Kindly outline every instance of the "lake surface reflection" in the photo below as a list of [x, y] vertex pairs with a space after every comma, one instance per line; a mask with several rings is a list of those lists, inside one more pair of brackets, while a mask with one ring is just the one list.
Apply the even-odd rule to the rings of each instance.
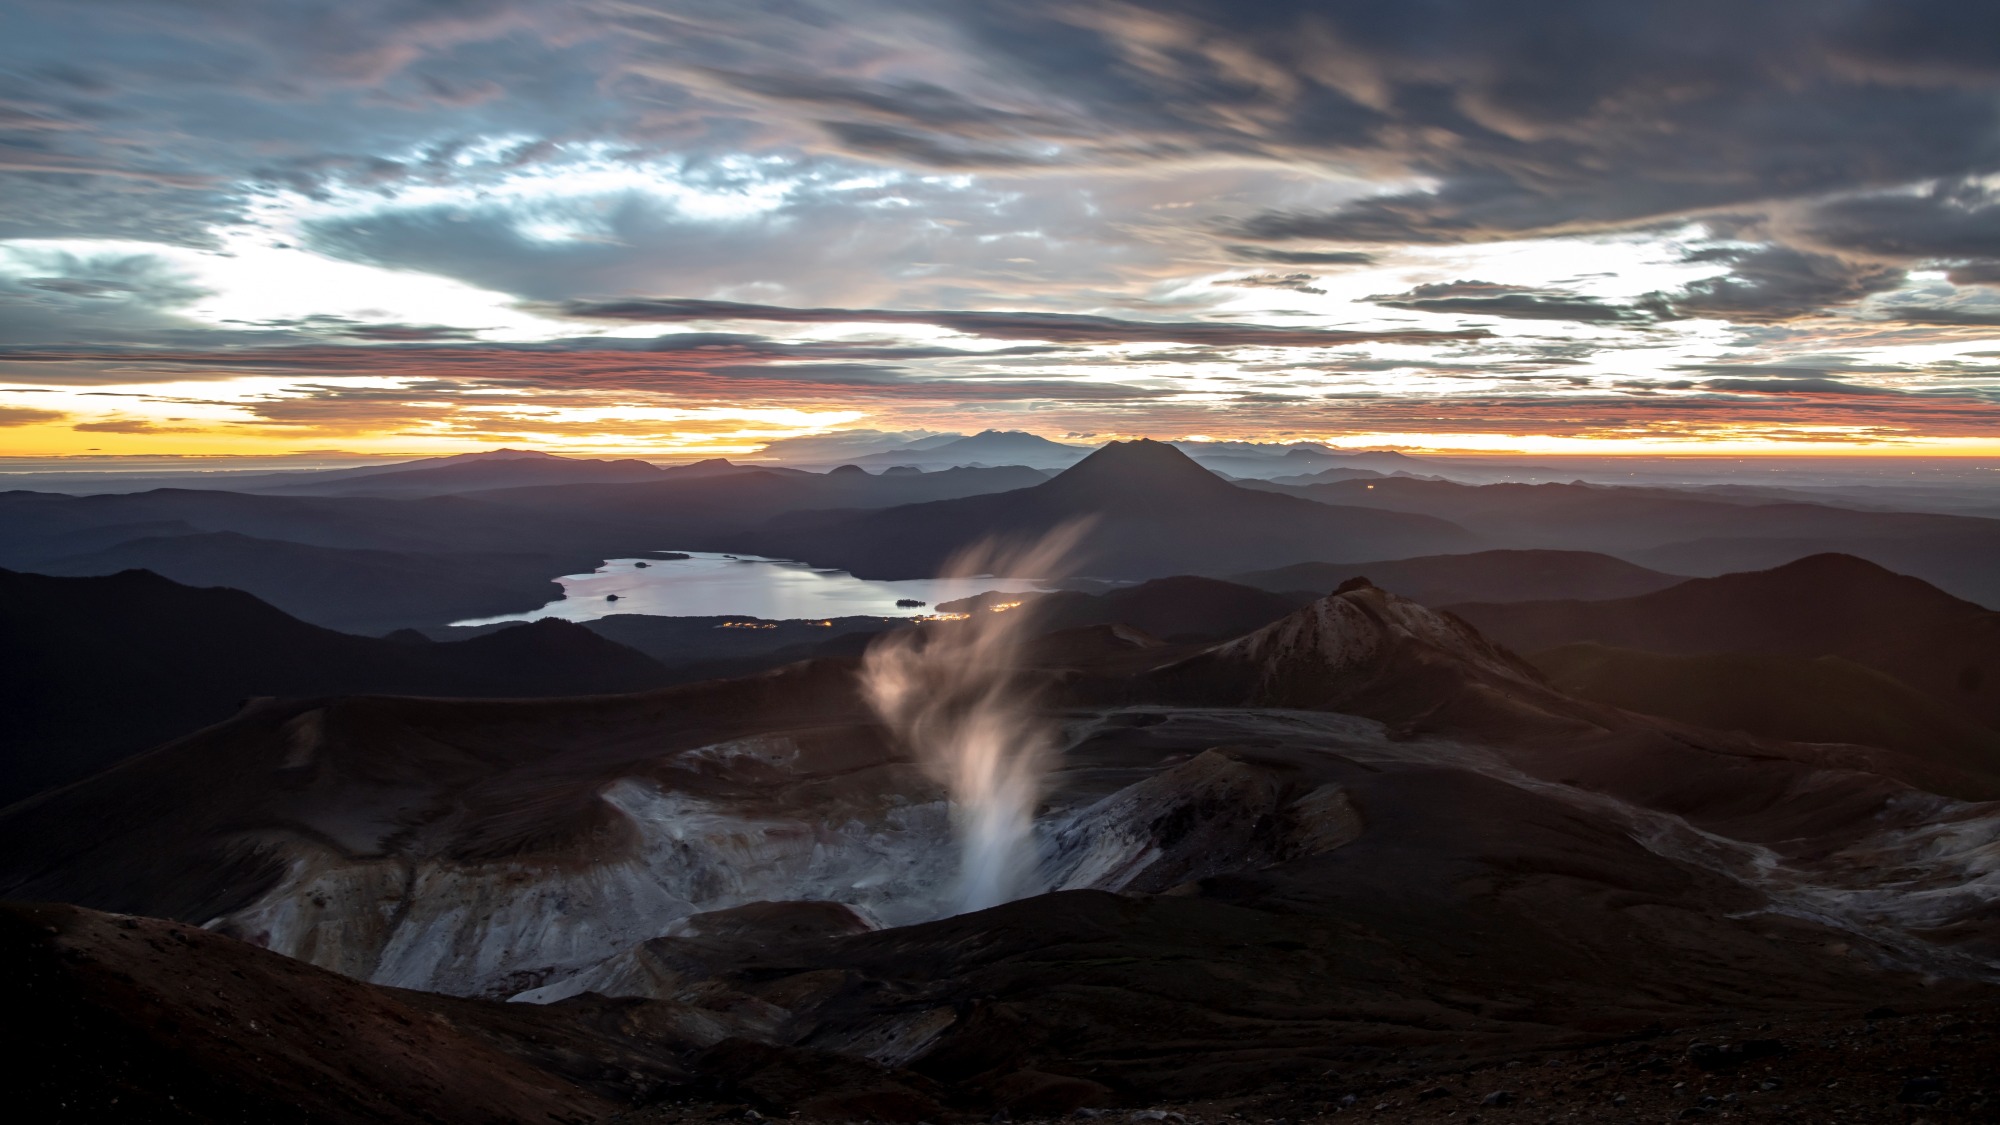
[[[592, 573], [559, 577], [567, 596], [534, 611], [455, 622], [466, 626], [554, 617], [580, 622], [619, 613], [670, 616], [740, 615], [770, 619], [830, 618], [845, 616], [914, 616], [929, 612], [933, 604], [990, 590], [1025, 591], [1043, 588], [1034, 580], [993, 578], [878, 581], [859, 579], [844, 571], [821, 569], [797, 562], [753, 556], [690, 552], [689, 559], [614, 559]], [[926, 602], [924, 607], [897, 607], [898, 599]]]

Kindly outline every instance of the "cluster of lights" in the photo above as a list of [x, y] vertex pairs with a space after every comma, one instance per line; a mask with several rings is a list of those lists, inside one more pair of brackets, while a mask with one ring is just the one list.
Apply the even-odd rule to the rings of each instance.
[[971, 615], [966, 613], [938, 613], [918, 616], [912, 619], [921, 622], [960, 621], [968, 619]]
[[776, 623], [749, 621], [726, 621], [714, 627], [720, 629], [777, 629]]
[[993, 604], [988, 607], [989, 612], [999, 613], [1018, 607], [1024, 603], [1017, 601]]

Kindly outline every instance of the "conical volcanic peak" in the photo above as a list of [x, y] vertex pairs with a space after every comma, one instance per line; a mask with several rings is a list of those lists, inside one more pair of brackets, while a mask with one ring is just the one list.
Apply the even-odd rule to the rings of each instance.
[[1393, 726], [1504, 739], [1530, 734], [1573, 734], [1597, 723], [1601, 711], [1562, 696], [1534, 668], [1459, 619], [1379, 589], [1358, 584], [1320, 600], [1262, 628], [1156, 672], [1155, 683], [1174, 700], [1215, 705], [1328, 710], [1369, 717]]
[[1449, 662], [1470, 676], [1540, 685], [1543, 679], [1532, 667], [1488, 640], [1465, 622], [1355, 579], [1345, 584], [1339, 591], [1257, 631], [1215, 648], [1214, 653], [1255, 665], [1269, 683], [1281, 682], [1302, 674], [1309, 682], [1324, 676], [1330, 682], [1374, 667], [1402, 649], [1421, 650], [1429, 661]]
[[1236, 492], [1234, 487], [1169, 444], [1146, 438], [1108, 443], [1042, 486], [1048, 491], [1069, 497], [1126, 502], [1155, 496], [1165, 501], [1199, 495]]

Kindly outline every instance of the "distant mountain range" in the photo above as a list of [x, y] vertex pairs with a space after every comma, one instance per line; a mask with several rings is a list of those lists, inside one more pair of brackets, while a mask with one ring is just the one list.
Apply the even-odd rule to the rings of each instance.
[[707, 462], [669, 468], [632, 458], [611, 460], [564, 457], [528, 450], [505, 449], [422, 460], [399, 465], [305, 474], [257, 482], [239, 490], [285, 495], [432, 496], [528, 485], [562, 483], [622, 484], [662, 479], [667, 476], [699, 473]]
[[941, 440], [934, 438], [901, 448], [854, 457], [842, 463], [878, 469], [894, 466], [911, 466], [929, 469], [945, 469], [954, 467], [1015, 465], [1046, 469], [1067, 467], [1087, 455], [1092, 447], [1059, 443], [1026, 432], [988, 430], [974, 435]]
[[[2000, 606], [2000, 520], [1774, 500], [1765, 490], [1698, 491], [1574, 484], [1474, 485], [1416, 475], [1400, 453], [1345, 453], [1307, 445], [1117, 443], [1052, 471], [1018, 465], [927, 471], [917, 464], [839, 465], [824, 472], [714, 460], [670, 467], [504, 450], [388, 466], [231, 478], [260, 492], [181, 487], [105, 495], [0, 492], [0, 566], [74, 576], [142, 567], [194, 584], [239, 587], [321, 626], [373, 633], [532, 610], [557, 596], [556, 576], [593, 570], [602, 560], [676, 549], [758, 553], [850, 569], [866, 577], [928, 577], [954, 549], [990, 536], [1033, 538], [1072, 518], [1098, 521], [1079, 567], [1087, 574], [1118, 579], [1255, 573], [1248, 581], [1268, 589], [1326, 590], [1357, 574], [1432, 603], [1513, 598], [1540, 572], [1540, 597], [1618, 597], [1680, 574], [1700, 576], [1775, 566], [1816, 553], [1847, 553], [1923, 579], [1963, 599]], [[1070, 455], [1082, 452], [1026, 433], [924, 436], [906, 446]], [[1331, 468], [1236, 480], [1217, 465], [1242, 456], [1298, 469], [1338, 459]]]
[[1847, 553], [1923, 579], [1966, 599], [2000, 606], [2000, 569], [1991, 564], [2000, 554], [2000, 520], [1967, 516], [1852, 509], [1813, 503], [1775, 503], [1758, 496], [1580, 484], [1469, 484], [1393, 476], [1294, 486], [1248, 481], [1246, 487], [1280, 491], [1326, 503], [1428, 515], [1455, 522], [1495, 547], [1596, 551], [1669, 573], [1705, 575], [1771, 567], [1816, 553]]
[[[795, 454], [787, 443], [774, 443], [766, 452], [785, 464], [822, 469], [848, 463], [874, 469], [896, 466], [935, 470], [966, 466], [1020, 465], [1045, 469], [1062, 469], [1074, 464], [1092, 452], [1094, 446], [1057, 442], [1027, 432], [988, 430], [972, 435], [940, 434], [901, 444], [883, 442], [883, 447], [849, 446], [837, 452], [816, 444], [804, 445]], [[1168, 443], [1206, 467], [1229, 476], [1259, 478], [1305, 475], [1342, 468], [1382, 472], [1415, 472], [1448, 468], [1394, 451], [1341, 451], [1316, 443], [1261, 443], [1238, 441], [1178, 441]]]
[[1077, 572], [1102, 577], [1156, 577], [1174, 574], [1224, 574], [1305, 558], [1356, 560], [1437, 553], [1478, 546], [1478, 539], [1452, 523], [1431, 517], [1320, 504], [1289, 496], [1248, 490], [1227, 482], [1165, 443], [1140, 440], [1110, 443], [1047, 482], [1024, 489], [857, 514], [807, 512], [752, 532], [745, 541], [758, 553], [845, 569], [861, 577], [895, 579], [933, 576], [957, 552], [986, 539], [1028, 541], [1071, 521], [1090, 521], [1076, 559]]
[[[857, 469], [824, 474], [710, 462], [652, 471], [643, 482], [575, 483], [566, 459], [509, 455], [407, 471], [434, 484], [444, 475], [470, 491], [449, 495], [279, 495], [188, 489], [82, 496], [24, 492], [0, 493], [0, 566], [65, 575], [107, 574], [134, 567], [151, 569], [194, 585], [235, 586], [327, 627], [374, 632], [531, 610], [561, 595], [556, 576], [591, 571], [604, 559], [672, 548], [743, 550], [742, 533], [786, 512], [814, 509], [867, 509], [1032, 485], [1046, 479], [1040, 471], [1018, 467], [875, 475]], [[374, 471], [324, 485], [337, 490], [405, 476]]]
[[1430, 606], [1483, 601], [1507, 602], [1561, 597], [1588, 600], [1623, 597], [1652, 592], [1682, 582], [1684, 577], [1647, 569], [1611, 556], [1593, 552], [1548, 550], [1494, 550], [1468, 553], [1347, 564], [1312, 562], [1233, 576], [1235, 581], [1271, 591], [1327, 591], [1353, 579], [1366, 577], [1376, 586]]
[[36, 564], [41, 573], [74, 576], [103, 575], [142, 569], [192, 585], [229, 587], [254, 593], [290, 615], [348, 632], [381, 633], [418, 623], [500, 615], [533, 609], [564, 595], [549, 571], [562, 562], [543, 554], [408, 552], [314, 546], [223, 531], [147, 537]]

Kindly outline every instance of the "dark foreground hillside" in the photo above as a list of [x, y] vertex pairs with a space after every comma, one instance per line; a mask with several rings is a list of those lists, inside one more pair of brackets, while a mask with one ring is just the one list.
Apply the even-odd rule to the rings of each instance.
[[307, 624], [239, 590], [187, 587], [142, 570], [101, 577], [65, 578], [0, 571], [0, 777], [0, 805], [80, 777], [124, 757], [227, 718], [255, 696], [304, 697], [360, 693], [506, 697], [633, 691], [663, 683], [666, 671], [650, 658], [575, 625], [550, 619], [448, 644], [349, 635]]
[[[685, 1034], [691, 1012], [656, 1001], [587, 999], [549, 1008], [463, 1000], [370, 986], [188, 926], [57, 906], [0, 906], [0, 953], [12, 968], [0, 988], [11, 1027], [28, 1030], [10, 1054], [14, 1111], [39, 1121], [402, 1123], [434, 1121], [668, 1123], [742, 1122], [764, 1114], [804, 1121], [984, 1121], [989, 1110], [938, 1106], [935, 1084], [916, 1074], [817, 1052], [761, 1048], [737, 1039], [694, 1053], [716, 1070], [713, 1080], [694, 1084], [675, 1056], [694, 1048]], [[1006, 1080], [1008, 1116], [1019, 1122], [1080, 1117], [1204, 1125], [1243, 1121], [1540, 1122], [1555, 1119], [1931, 1122], [1990, 1121], [2000, 1072], [2000, 1006], [1943, 1003], [1918, 994], [1903, 1004], [1812, 1015], [1645, 1028], [1507, 1056], [1407, 1057], [1393, 1052], [1225, 1099], [1159, 1100], [1122, 1096], [1089, 1079], [1020, 1071]]]
[[1452, 610], [1497, 639], [1525, 653], [1581, 642], [1676, 655], [1735, 653], [1811, 658], [1833, 656], [1882, 672], [1985, 725], [2000, 730], [2000, 613], [1955, 597], [1922, 580], [1846, 555], [1824, 553], [1768, 570], [1691, 580], [1644, 596], [1598, 601], [1553, 601], [1452, 605]]
[[1796, 741], [1857, 743], [1931, 757], [1985, 777], [2000, 779], [2000, 732], [1966, 715], [1949, 702], [1917, 690], [1887, 674], [1837, 656], [1801, 657], [1749, 653], [1665, 654], [1578, 643], [1534, 653], [1533, 662], [1561, 689], [1578, 697], [1704, 727]]

